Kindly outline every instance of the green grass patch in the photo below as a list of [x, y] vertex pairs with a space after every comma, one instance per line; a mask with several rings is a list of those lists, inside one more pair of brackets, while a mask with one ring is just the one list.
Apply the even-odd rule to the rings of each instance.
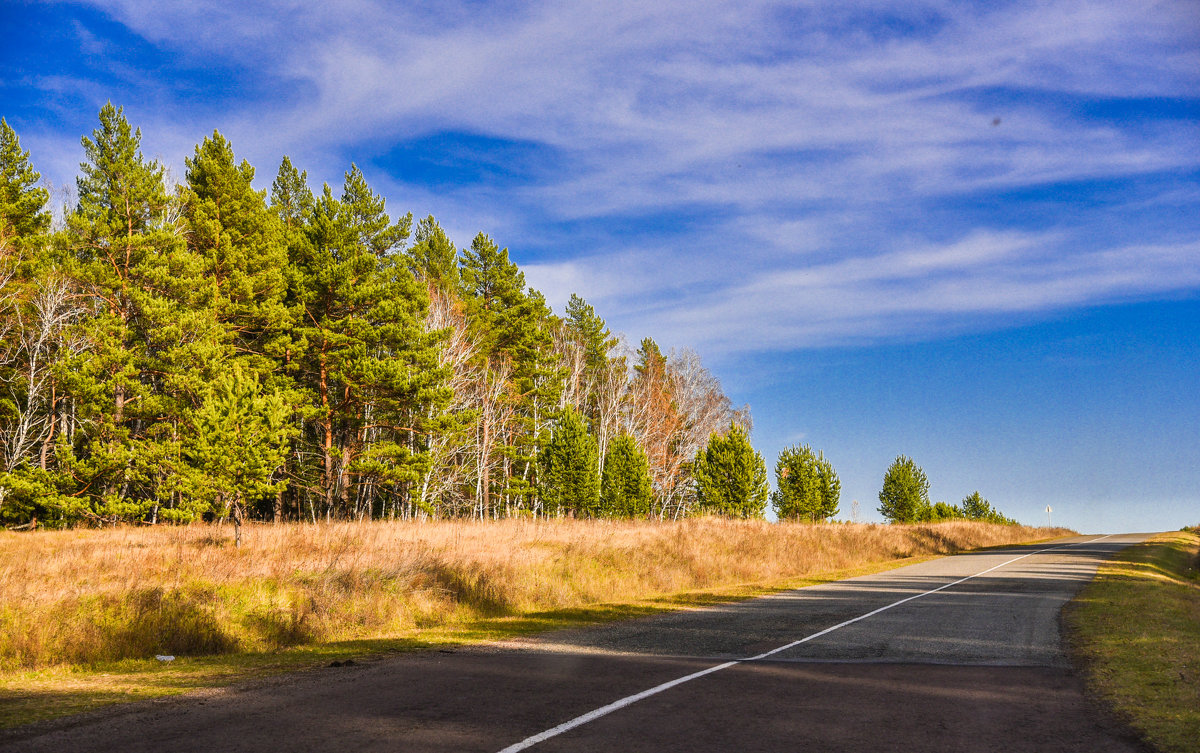
[[880, 562], [813, 576], [789, 578], [767, 583], [751, 583], [663, 595], [642, 601], [530, 612], [519, 615], [470, 619], [456, 625], [412, 629], [397, 637], [326, 642], [272, 651], [233, 653], [204, 656], [180, 656], [166, 665], [154, 659], [129, 659], [80, 665], [66, 665], [0, 674], [0, 729], [91, 711], [110, 705], [179, 695], [193, 691], [225, 687], [285, 673], [325, 667], [335, 661], [373, 661], [394, 654], [433, 649], [449, 649], [516, 639], [556, 630], [576, 628], [684, 609], [705, 607], [880, 572], [933, 559], [930, 555]]
[[1200, 535], [1190, 530], [1162, 534], [1127, 549], [1100, 567], [1096, 577], [1079, 595], [1066, 613], [1072, 651], [1085, 668], [1089, 689], [1157, 749], [1168, 753], [1200, 751]]

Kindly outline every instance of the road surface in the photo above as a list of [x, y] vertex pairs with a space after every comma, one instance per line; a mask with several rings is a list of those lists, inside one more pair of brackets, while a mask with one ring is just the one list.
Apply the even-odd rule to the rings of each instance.
[[469, 751], [998, 751], [1042, 750], [1099, 752], [1142, 750], [1128, 732], [1108, 721], [1087, 700], [1062, 651], [1059, 623], [1062, 606], [1092, 577], [1099, 562], [1146, 534], [1079, 538], [948, 557], [882, 573], [738, 603], [551, 634], [502, 646], [427, 653], [309, 672], [250, 687], [150, 704], [2, 734], [0, 748], [15, 751]]

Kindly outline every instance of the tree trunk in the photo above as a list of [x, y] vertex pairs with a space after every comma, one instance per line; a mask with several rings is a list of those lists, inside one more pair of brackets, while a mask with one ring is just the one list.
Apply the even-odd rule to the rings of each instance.
[[52, 381], [49, 409], [49, 422], [47, 434], [41, 448], [39, 465], [41, 470], [46, 470], [47, 460], [50, 449], [53, 443], [56, 431], [58, 414], [57, 411], [57, 398], [56, 387]]
[[348, 472], [351, 460], [351, 450], [348, 443], [343, 449], [341, 462], [338, 475], [338, 484], [340, 491], [341, 502], [343, 511], [348, 515], [351, 515], [350, 492], [350, 486]]
[[324, 356], [324, 343], [320, 362], [319, 383], [320, 399], [324, 414], [323, 419], [323, 436], [322, 447], [324, 464], [322, 482], [322, 491], [325, 499], [327, 517], [332, 507], [334, 492], [333, 456], [332, 454], [333, 418], [332, 411], [329, 405], [328, 384], [328, 374]]
[[482, 437], [480, 457], [480, 481], [481, 493], [480, 518], [484, 519], [489, 509], [490, 474], [489, 430], [488, 422], [485, 420], [482, 427]]

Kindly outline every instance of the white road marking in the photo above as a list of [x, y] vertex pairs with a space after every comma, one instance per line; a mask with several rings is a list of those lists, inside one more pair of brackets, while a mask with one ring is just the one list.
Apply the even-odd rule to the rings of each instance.
[[621, 699], [570, 720], [502, 749], [499, 753], [516, 753], [642, 700], [690, 681], [743, 663], [761, 660], [876, 615], [900, 605], [944, 590], [1026, 558], [1044, 553], [1100, 541], [1113, 535], [1109, 534], [1084, 542], [1078, 542], [1042, 549], [1019, 556], [987, 569], [943, 585], [937, 588], [905, 598], [766, 652], [743, 659], [732, 660], [667, 682]]

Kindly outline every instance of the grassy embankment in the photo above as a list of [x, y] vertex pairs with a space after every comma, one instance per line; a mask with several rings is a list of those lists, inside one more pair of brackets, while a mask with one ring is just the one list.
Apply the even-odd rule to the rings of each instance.
[[1166, 752], [1200, 751], [1200, 535], [1196, 530], [1162, 534], [1140, 545], [1128, 548], [1113, 560], [1101, 565], [1095, 579], [1081, 592], [1067, 613], [1073, 649], [1086, 667], [1088, 687], [1141, 734], [1154, 748]]
[[[700, 519], [671, 524], [593, 521], [390, 523], [252, 526], [241, 548], [233, 548], [230, 529], [202, 526], [0, 534], [0, 728], [116, 702], [222, 685], [249, 677], [371, 654], [476, 642], [738, 598], [886, 569], [936, 555], [1063, 535], [1069, 531], [966, 523], [906, 526], [769, 524], [764, 522]], [[156, 653], [179, 657], [167, 665], [154, 660]]]

